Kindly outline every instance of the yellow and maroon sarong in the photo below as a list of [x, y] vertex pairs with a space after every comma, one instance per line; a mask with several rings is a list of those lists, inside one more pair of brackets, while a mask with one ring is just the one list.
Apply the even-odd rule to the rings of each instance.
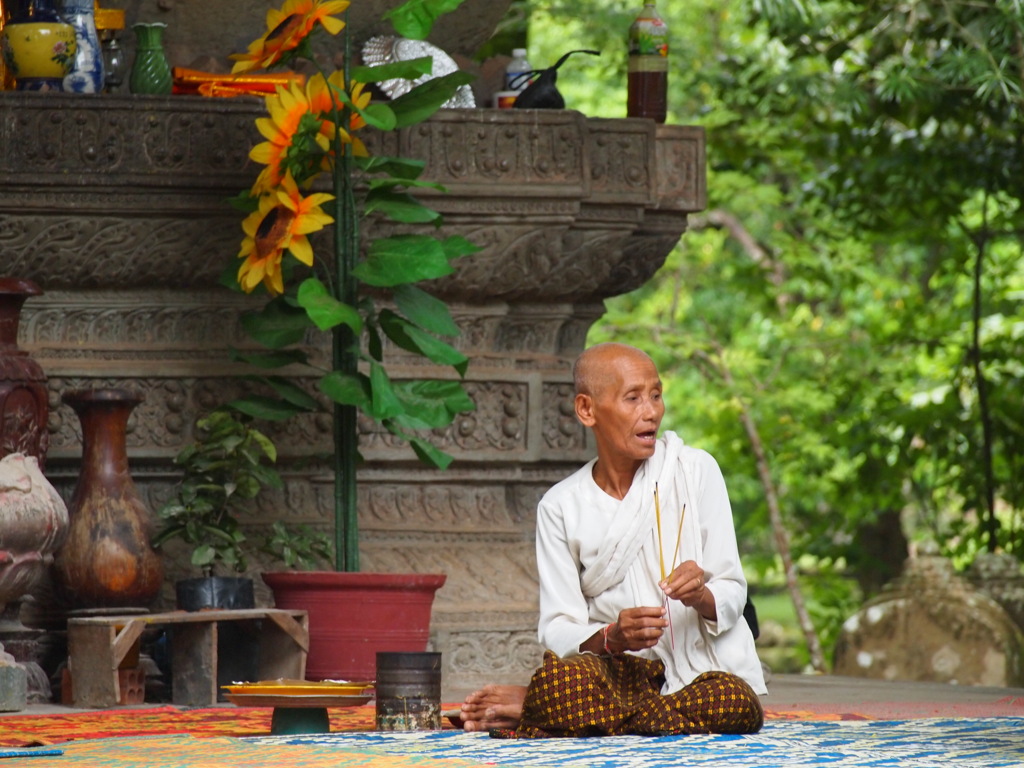
[[755, 733], [762, 727], [764, 716], [758, 696], [741, 677], [721, 671], [710, 671], [702, 674], [681, 690], [668, 695], [659, 693], [664, 680], [662, 662], [629, 655], [615, 656], [582, 655], [564, 659], [546, 651], [542, 667], [533, 676], [525, 698], [521, 723], [515, 730], [492, 730], [492, 736], [503, 738], [581, 737], [611, 735], [736, 734]]

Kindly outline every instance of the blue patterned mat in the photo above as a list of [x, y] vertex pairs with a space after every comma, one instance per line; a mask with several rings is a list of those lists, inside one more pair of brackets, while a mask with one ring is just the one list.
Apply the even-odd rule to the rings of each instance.
[[490, 739], [487, 735], [447, 731], [399, 733], [345, 733], [296, 736], [260, 737], [250, 740], [262, 743], [331, 745], [345, 750], [394, 756], [413, 755], [418, 757], [455, 758], [510, 767], [550, 768], [649, 768], [653, 766], [684, 766], [688, 768], [788, 768], [814, 766], [833, 768], [1019, 768], [1024, 765], [1024, 717], [955, 719], [919, 719], [903, 721], [845, 721], [839, 722], [769, 721], [759, 734], [744, 736], [613, 737], [589, 739], [507, 740]]

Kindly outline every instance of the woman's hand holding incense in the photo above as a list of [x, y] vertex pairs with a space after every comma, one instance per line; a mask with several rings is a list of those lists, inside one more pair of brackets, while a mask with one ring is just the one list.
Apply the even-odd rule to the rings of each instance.
[[663, 591], [669, 599], [676, 600], [687, 606], [695, 609], [705, 618], [712, 621], [717, 620], [717, 610], [714, 596], [712, 592], [706, 588], [706, 578], [703, 570], [694, 560], [688, 560], [677, 566], [668, 577], [659, 584]]

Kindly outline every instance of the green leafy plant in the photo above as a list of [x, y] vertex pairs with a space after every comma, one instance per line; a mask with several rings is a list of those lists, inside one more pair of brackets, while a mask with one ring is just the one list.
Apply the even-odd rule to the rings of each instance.
[[308, 570], [316, 568], [323, 562], [329, 562], [332, 557], [331, 540], [326, 534], [316, 531], [308, 525], [294, 526], [290, 527], [278, 520], [271, 526], [271, 531], [260, 550], [283, 562], [286, 568]]
[[[479, 249], [461, 237], [402, 232], [374, 239], [360, 251], [359, 220], [370, 215], [404, 228], [441, 224], [441, 217], [411, 194], [418, 189], [443, 189], [420, 179], [425, 164], [410, 158], [371, 156], [356, 132], [365, 129], [392, 131], [426, 120], [472, 78], [461, 71], [427, 80], [393, 101], [372, 103], [366, 84], [401, 78], [414, 80], [432, 72], [432, 57], [371, 67], [351, 67], [345, 15], [347, 0], [286, 0], [280, 11], [268, 12], [267, 33], [236, 58], [235, 72], [285, 65], [300, 57], [309, 60], [318, 71], [304, 83], [297, 80], [266, 99], [268, 116], [256, 122], [266, 141], [254, 147], [249, 157], [265, 166], [253, 186], [238, 200], [247, 212], [236, 282], [244, 291], [265, 290], [270, 297], [264, 308], [243, 318], [248, 333], [271, 351], [258, 354], [239, 354], [239, 358], [269, 371], [283, 365], [303, 366], [315, 375], [318, 392], [330, 401], [333, 414], [335, 497], [335, 565], [338, 570], [359, 571], [356, 504], [357, 410], [409, 443], [419, 458], [442, 469], [453, 460], [422, 434], [448, 426], [457, 414], [475, 408], [459, 380], [393, 380], [383, 359], [386, 342], [465, 376], [469, 360], [446, 340], [459, 333], [445, 303], [413, 284], [452, 274], [454, 260]], [[269, 375], [258, 377], [274, 394], [237, 400], [232, 406], [258, 418], [283, 419], [321, 409], [319, 400], [287, 377]], [[456, 9], [463, 0], [410, 0], [387, 14], [400, 35], [423, 39], [438, 15]], [[343, 32], [344, 67], [327, 74], [311, 54], [310, 35], [318, 31]], [[316, 368], [301, 345], [324, 333], [331, 350], [330, 368]], [[334, 223], [331, 247], [315, 254], [308, 235]]]
[[197, 439], [178, 454], [175, 461], [185, 473], [173, 496], [157, 513], [164, 524], [152, 541], [155, 547], [177, 537], [192, 547], [191, 564], [202, 570], [204, 576], [213, 576], [218, 567], [240, 573], [247, 569], [247, 559], [243, 548], [246, 538], [240, 527], [238, 515], [265, 488], [282, 488], [282, 481], [276, 470], [268, 464], [276, 461], [277, 453], [273, 442], [251, 424], [248, 418], [225, 408], [216, 410], [197, 422]]

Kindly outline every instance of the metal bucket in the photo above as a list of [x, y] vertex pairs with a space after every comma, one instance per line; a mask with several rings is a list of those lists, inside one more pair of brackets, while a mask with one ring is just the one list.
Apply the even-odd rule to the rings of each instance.
[[429, 652], [377, 652], [376, 657], [376, 726], [379, 731], [437, 730], [441, 728], [441, 653]]

